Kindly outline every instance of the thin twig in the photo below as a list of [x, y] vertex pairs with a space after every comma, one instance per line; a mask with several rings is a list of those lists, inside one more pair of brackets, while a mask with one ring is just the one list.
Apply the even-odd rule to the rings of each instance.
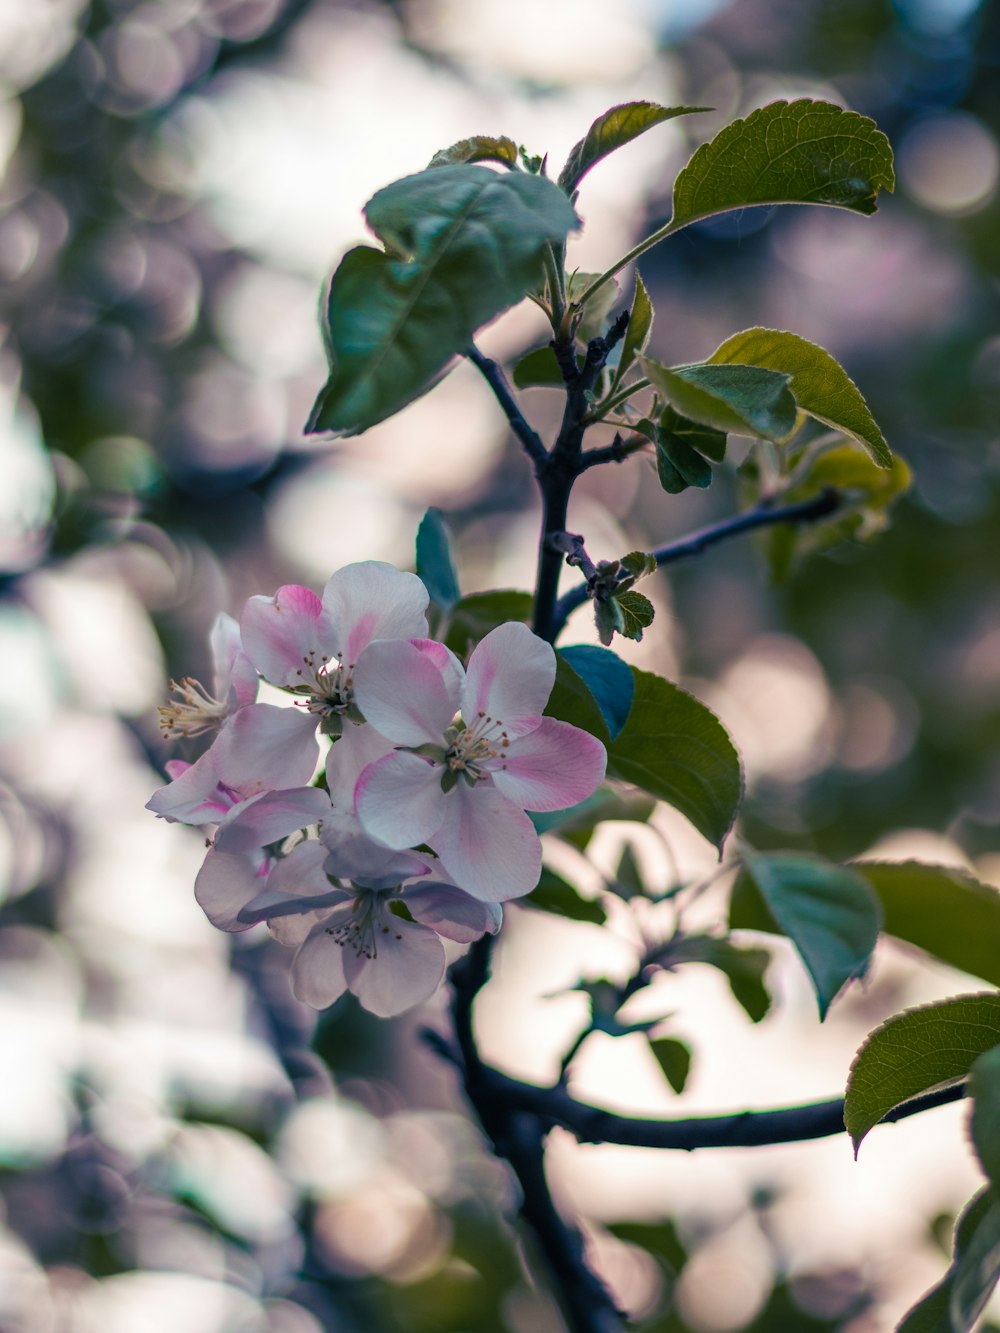
[[[833, 488], [825, 488], [819, 495], [809, 500], [783, 506], [761, 505], [745, 513], [704, 528], [650, 551], [659, 567], [700, 554], [709, 547], [751, 530], [783, 523], [795, 524], [815, 521], [835, 512], [843, 502], [843, 496]], [[571, 612], [588, 600], [589, 589], [586, 583], [581, 583], [559, 597], [554, 610], [555, 635], [561, 632]]]
[[498, 363], [484, 355], [474, 344], [470, 344], [465, 354], [467, 358], [480, 372], [486, 380], [502, 408], [512, 430], [537, 468], [543, 465], [548, 458], [548, 453], [540, 437], [527, 422], [514, 398], [504, 372]]

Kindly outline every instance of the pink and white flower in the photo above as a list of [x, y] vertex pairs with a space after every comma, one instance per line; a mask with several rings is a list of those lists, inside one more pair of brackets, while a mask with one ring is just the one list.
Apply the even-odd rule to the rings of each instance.
[[248, 599], [240, 620], [244, 650], [260, 674], [271, 683], [304, 697], [307, 707], [328, 734], [339, 735], [344, 717], [361, 720], [353, 708], [353, 670], [362, 650], [375, 639], [408, 639], [426, 634], [427, 590], [417, 576], [399, 571], [384, 562], [368, 561], [345, 566], [328, 580], [321, 599], [308, 588], [286, 584], [273, 597], [257, 596]]
[[254, 703], [259, 685], [258, 673], [243, 651], [238, 623], [229, 615], [220, 612], [214, 623], [209, 639], [213, 665], [213, 688], [211, 694], [193, 677], [184, 677], [179, 681], [170, 680], [168, 688], [179, 697], [157, 708], [163, 735], [167, 738], [183, 738], [196, 737], [219, 727], [238, 709]]
[[606, 756], [602, 743], [581, 729], [542, 715], [554, 682], [556, 666], [553, 649], [522, 624], [511, 622], [491, 631], [474, 650], [467, 671], [444, 645], [426, 639], [372, 643], [359, 658], [353, 677], [354, 696], [367, 721], [398, 749], [368, 764], [357, 783], [356, 806], [361, 828], [371, 837], [391, 847], [431, 846], [452, 881], [485, 902], [499, 902], [531, 892], [539, 880], [541, 845], [526, 810], [549, 811], [575, 805], [593, 793], [605, 774]]

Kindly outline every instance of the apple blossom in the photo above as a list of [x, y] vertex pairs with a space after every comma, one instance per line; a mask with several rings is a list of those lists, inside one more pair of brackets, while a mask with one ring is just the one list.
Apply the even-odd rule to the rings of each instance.
[[255, 596], [247, 601], [241, 620], [244, 650], [266, 681], [305, 697], [306, 708], [320, 720], [324, 733], [339, 735], [345, 715], [361, 721], [353, 707], [352, 675], [360, 652], [375, 639], [407, 639], [427, 633], [426, 610], [429, 598], [423, 583], [414, 574], [404, 573], [383, 562], [368, 561], [347, 565], [329, 578], [321, 598], [304, 586], [284, 585], [273, 597]]
[[369, 764], [359, 778], [355, 803], [362, 830], [391, 847], [431, 846], [455, 884], [485, 901], [501, 901], [529, 893], [539, 880], [541, 845], [526, 810], [549, 811], [574, 805], [592, 794], [604, 775], [607, 754], [599, 740], [570, 724], [541, 716], [556, 677], [554, 649], [522, 624], [510, 622], [491, 631], [472, 652], [467, 672], [444, 645], [428, 640], [372, 643], [359, 658], [354, 674], [354, 695], [369, 724], [398, 748]]
[[210, 634], [210, 646], [213, 664], [213, 690], [210, 694], [199, 681], [191, 677], [169, 681], [169, 689], [179, 696], [177, 700], [169, 701], [157, 709], [163, 734], [167, 738], [196, 737], [218, 727], [239, 708], [252, 704], [256, 698], [259, 683], [257, 672], [242, 649], [239, 626], [231, 616], [221, 612], [216, 618]]

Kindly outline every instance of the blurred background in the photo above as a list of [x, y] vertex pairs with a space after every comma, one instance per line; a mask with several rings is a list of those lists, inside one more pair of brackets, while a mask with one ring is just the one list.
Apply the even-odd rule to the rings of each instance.
[[[415, 526], [428, 503], [443, 508], [456, 534], [465, 589], [531, 586], [537, 516], [529, 471], [484, 384], [463, 364], [432, 394], [362, 438], [330, 446], [300, 432], [325, 370], [315, 311], [323, 276], [364, 231], [360, 208], [373, 191], [469, 133], [506, 134], [558, 165], [598, 113], [632, 98], [715, 108], [657, 129], [601, 164], [585, 182], [572, 264], [598, 271], [668, 215], [672, 177], [698, 144], [734, 117], [777, 97], [827, 97], [874, 117], [896, 148], [900, 183], [872, 220], [821, 209], [755, 210], [688, 229], [641, 262], [658, 313], [651, 353], [672, 362], [702, 359], [729, 333], [756, 324], [792, 330], [827, 345], [854, 377], [916, 481], [884, 533], [810, 554], [774, 584], [763, 547], [739, 541], [648, 581], [658, 618], [629, 658], [680, 680], [719, 712], [744, 752], [750, 790], [741, 828], [757, 846], [944, 860], [1000, 884], [1000, 9], [986, 0], [654, 0], [459, 3], [455, 0], [0, 0], [0, 271], [4, 281], [0, 416], [0, 1333], [422, 1333], [557, 1333], [561, 1324], [506, 1216], [515, 1202], [509, 1181], [465, 1116], [453, 1074], [418, 1038], [421, 1026], [444, 1027], [443, 996], [420, 1013], [380, 1024], [347, 998], [318, 1019], [289, 997], [286, 954], [259, 930], [231, 940], [206, 924], [190, 892], [204, 846], [196, 830], [169, 828], [142, 809], [176, 749], [159, 740], [155, 712], [171, 675], [209, 676], [206, 635], [216, 612], [289, 581], [320, 587], [339, 564], [374, 557], [411, 565]], [[657, 1330], [887, 1330], [945, 1267], [950, 1218], [977, 1185], [958, 1106], [874, 1133], [855, 1164], [846, 1141], [683, 1157], [551, 1140], [549, 1163], [558, 1202], [583, 1218], [594, 1262], [631, 1312]], [[752, 1027], [713, 970], [695, 967], [663, 979], [656, 1003], [696, 1055], [686, 1092], [674, 1097], [640, 1038], [590, 1037], [573, 1069], [577, 1094], [634, 1113], [685, 1114], [838, 1095], [862, 1034], [899, 1007], [982, 985], [885, 944], [868, 983], [841, 1000], [821, 1029], [802, 972], [780, 944], [769, 972], [775, 1012]], [[485, 1055], [523, 1077], [550, 1079], [587, 1010], [578, 979], [628, 975], [635, 937], [512, 907], [479, 1019]], [[640, 458], [584, 477], [569, 521], [597, 558], [659, 543], [735, 511], [736, 473], [723, 467], [711, 489], [668, 498]], [[564, 869], [597, 890], [627, 841], [652, 884], [712, 870], [712, 851], [669, 810], [657, 810], [651, 828], [613, 826]], [[546, 338], [535, 308], [514, 312], [483, 335], [484, 349], [509, 359]], [[556, 396], [535, 389], [524, 406], [541, 430], [558, 422]], [[721, 920], [723, 900], [706, 895], [706, 921]], [[568, 639], [594, 640], [584, 615]]]

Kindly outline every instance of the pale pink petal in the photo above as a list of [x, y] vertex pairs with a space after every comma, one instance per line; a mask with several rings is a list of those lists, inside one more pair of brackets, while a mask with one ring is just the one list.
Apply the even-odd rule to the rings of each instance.
[[326, 763], [327, 786], [332, 802], [338, 810], [353, 811], [355, 787], [362, 772], [369, 764], [394, 752], [394, 744], [369, 725], [345, 725], [342, 736], [331, 746]]
[[[291, 980], [293, 993], [301, 1001], [318, 1009], [323, 1009], [334, 1003], [348, 988], [344, 970], [344, 949], [333, 935], [327, 932], [332, 928], [326, 923], [333, 921], [336, 926], [335, 916], [328, 916], [314, 927], [296, 954], [291, 967]], [[350, 914], [350, 907], [336, 909], [342, 913]]]
[[391, 849], [371, 838], [363, 832], [355, 816], [349, 816], [354, 828], [344, 833], [344, 824], [340, 825], [339, 836], [332, 837], [325, 823], [323, 831], [324, 842], [331, 848], [325, 863], [327, 873], [372, 889], [394, 888], [409, 878], [427, 873], [432, 859], [410, 851]]
[[453, 885], [437, 882], [406, 885], [401, 897], [414, 919], [431, 928], [438, 934], [457, 942], [469, 943], [487, 933], [496, 934], [502, 923], [502, 909], [499, 903], [481, 901]]
[[365, 561], [349, 565], [336, 572], [327, 582], [322, 600], [326, 642], [349, 668], [356, 664], [363, 649], [375, 639], [407, 639], [424, 637], [427, 633], [426, 610], [429, 598], [422, 581], [413, 574], [401, 572], [385, 562]]
[[247, 706], [255, 701], [259, 685], [258, 673], [243, 650], [239, 624], [234, 618], [223, 612], [216, 617], [210, 636], [210, 644], [214, 667], [213, 689], [214, 697], [221, 701], [228, 700], [233, 708]]
[[219, 823], [224, 816], [240, 799], [239, 794], [220, 787], [216, 761], [217, 757], [214, 745], [193, 764], [184, 764], [180, 761], [168, 761], [166, 768], [173, 776], [171, 781], [157, 790], [146, 804], [146, 808], [168, 821], [200, 825]]
[[437, 833], [425, 839], [438, 855], [450, 878], [465, 891], [487, 902], [499, 902], [524, 895], [537, 886], [541, 865], [541, 849], [539, 839], [530, 820], [524, 812], [504, 797], [489, 783], [480, 783], [473, 789], [461, 780], [446, 797], [446, 819]]
[[556, 667], [554, 650], [520, 622], [508, 622], [491, 631], [472, 652], [461, 700], [462, 715], [470, 727], [480, 715], [499, 720], [510, 738], [528, 733], [537, 726], [554, 684]]
[[259, 792], [305, 786], [313, 777], [318, 751], [315, 736], [316, 718], [305, 710], [262, 704], [254, 704], [238, 710], [224, 727], [212, 748], [220, 781], [246, 797]]
[[267, 792], [242, 803], [229, 812], [223, 819], [215, 839], [215, 847], [233, 853], [262, 847], [279, 841], [296, 831], [318, 823], [331, 812], [330, 801], [326, 793], [317, 788], [301, 787], [288, 790]]
[[208, 851], [195, 882], [195, 897], [211, 923], [224, 931], [235, 932], [245, 930], [254, 922], [240, 920], [240, 913], [262, 888], [267, 868], [262, 858], [253, 858], [247, 855], [221, 852], [213, 848]]
[[346, 891], [330, 883], [323, 869], [327, 849], [319, 842], [311, 840], [297, 846], [290, 855], [276, 862], [267, 878], [266, 886], [239, 912], [239, 921], [250, 924], [266, 919], [271, 932], [282, 944], [300, 944], [320, 918], [327, 918], [334, 907], [346, 901], [349, 896]]
[[538, 727], [528, 735], [513, 741], [505, 752], [503, 762], [490, 770], [497, 790], [523, 809], [538, 811], [551, 811], [572, 806], [592, 795], [605, 775], [606, 753], [603, 744], [588, 733], [565, 722], [544, 717]]
[[392, 1017], [423, 1002], [435, 992], [443, 979], [446, 959], [443, 945], [432, 929], [402, 919], [386, 911], [384, 923], [377, 934], [377, 952], [370, 958], [347, 947], [343, 950], [343, 967], [350, 988], [364, 1008], [381, 1017]]
[[310, 589], [296, 585], [285, 585], [272, 597], [254, 596], [247, 601], [240, 621], [243, 649], [257, 670], [272, 684], [289, 687], [306, 684], [314, 679], [316, 670], [323, 665], [323, 653], [330, 651], [322, 645], [322, 602]]
[[443, 734], [458, 710], [461, 691], [462, 669], [457, 659], [444, 645], [428, 640], [382, 640], [371, 644], [361, 655], [353, 676], [354, 699], [367, 721], [378, 731], [398, 745], [415, 746], [427, 743], [441, 744]]
[[445, 817], [448, 798], [441, 788], [442, 769], [413, 754], [399, 752], [390, 755], [365, 768], [356, 788], [356, 806], [362, 830], [377, 841], [396, 848], [406, 848], [429, 842]]

